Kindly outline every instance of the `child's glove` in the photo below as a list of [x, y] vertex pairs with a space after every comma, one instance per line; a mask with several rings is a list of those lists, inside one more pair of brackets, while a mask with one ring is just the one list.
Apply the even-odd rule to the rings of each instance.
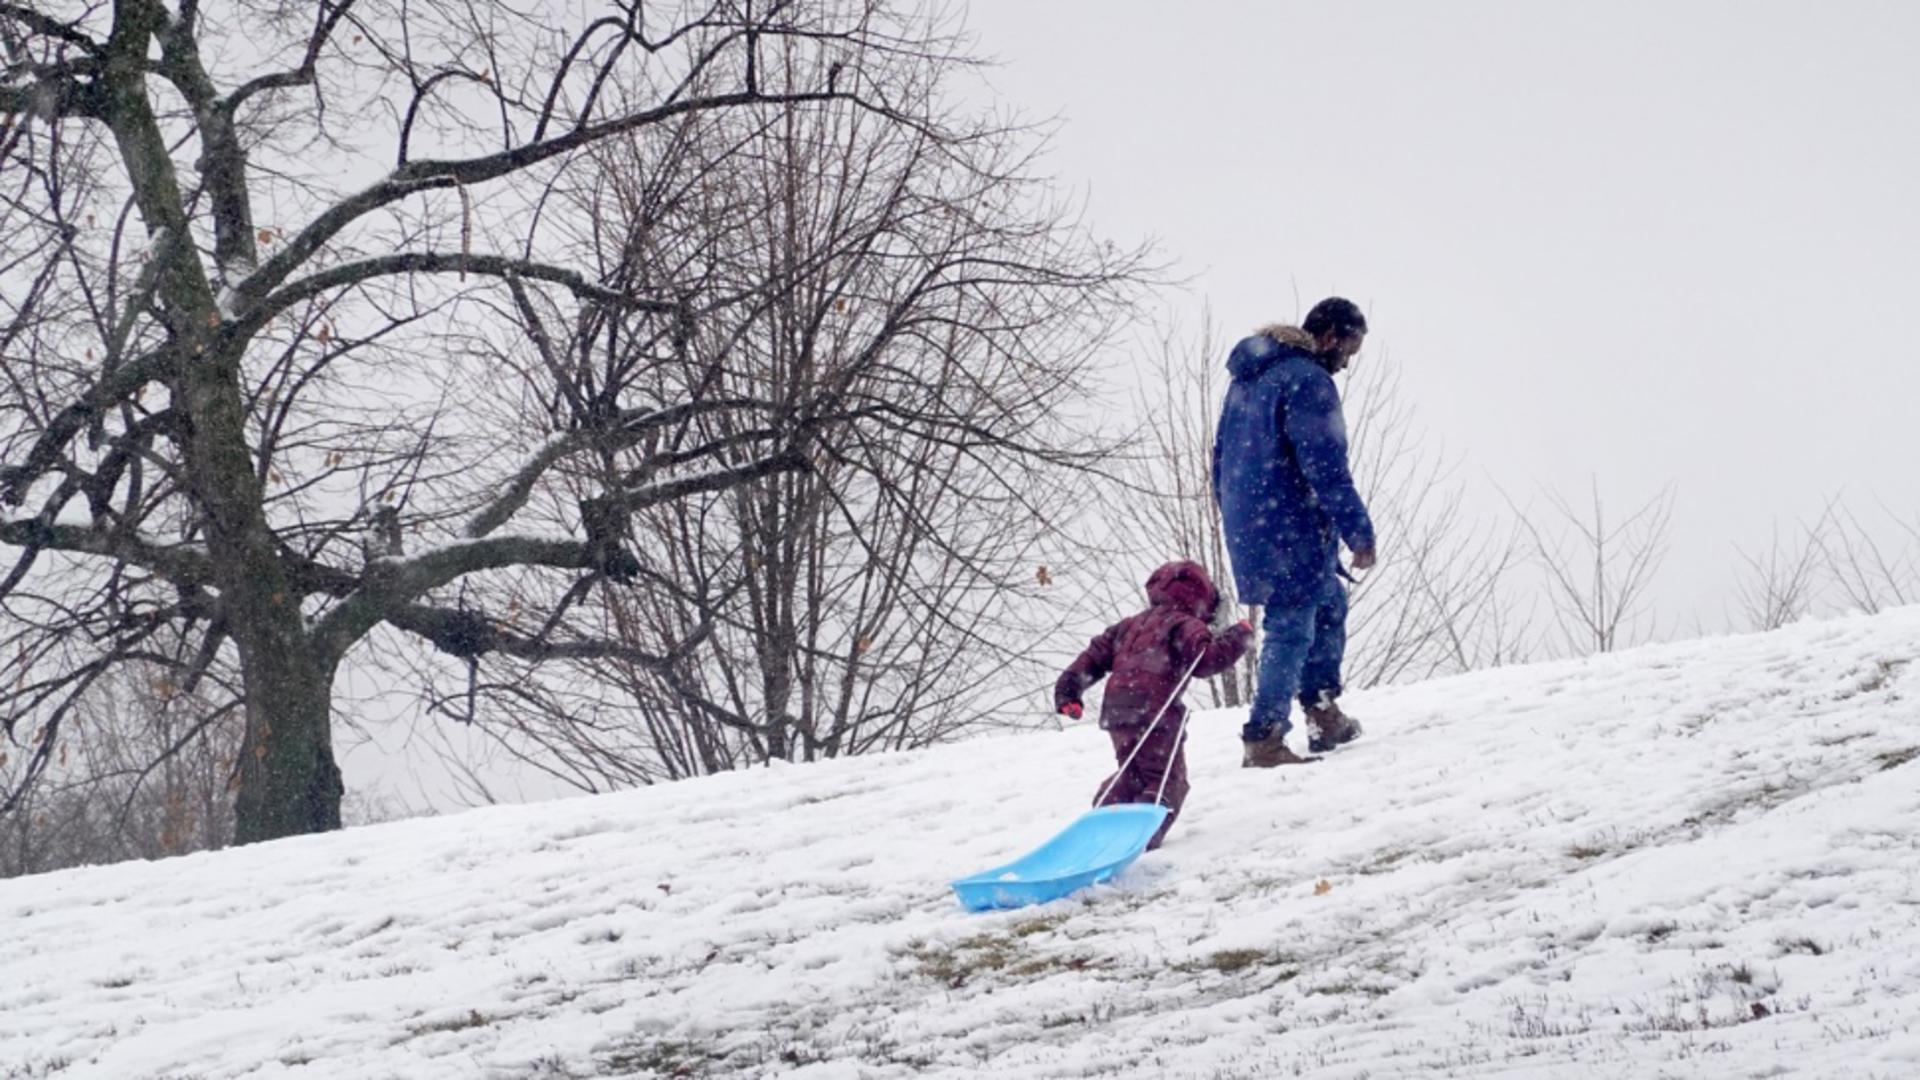
[[1083, 709], [1081, 703], [1075, 702], [1070, 702], [1060, 706], [1059, 712], [1074, 720], [1078, 720], [1082, 717]]

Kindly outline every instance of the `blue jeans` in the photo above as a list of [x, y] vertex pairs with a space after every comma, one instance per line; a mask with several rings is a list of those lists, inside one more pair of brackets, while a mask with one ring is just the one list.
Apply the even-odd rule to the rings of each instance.
[[1263, 639], [1258, 664], [1255, 697], [1241, 738], [1252, 742], [1268, 737], [1276, 727], [1283, 736], [1291, 730], [1290, 713], [1293, 699], [1297, 697], [1305, 706], [1336, 697], [1341, 693], [1341, 668], [1346, 640], [1347, 588], [1337, 577], [1329, 575], [1319, 601], [1300, 607], [1265, 607], [1262, 618]]

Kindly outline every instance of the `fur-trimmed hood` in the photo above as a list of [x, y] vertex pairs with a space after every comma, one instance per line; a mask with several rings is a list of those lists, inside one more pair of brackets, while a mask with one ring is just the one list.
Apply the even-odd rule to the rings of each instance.
[[1317, 348], [1317, 343], [1314, 337], [1303, 329], [1292, 325], [1275, 323], [1262, 327], [1256, 331], [1257, 335], [1267, 337], [1280, 344], [1292, 346], [1311, 352]]
[[1227, 367], [1231, 376], [1237, 380], [1257, 378], [1281, 359], [1292, 354], [1301, 354], [1318, 361], [1316, 350], [1317, 343], [1311, 334], [1296, 326], [1284, 324], [1274, 324], [1263, 327], [1237, 344], [1227, 361]]

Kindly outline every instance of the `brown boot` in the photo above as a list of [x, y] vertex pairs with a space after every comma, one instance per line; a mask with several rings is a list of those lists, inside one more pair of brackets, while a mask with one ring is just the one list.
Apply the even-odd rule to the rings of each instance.
[[1317, 762], [1319, 758], [1299, 756], [1285, 744], [1283, 733], [1276, 727], [1264, 740], [1243, 740], [1243, 768], [1270, 768], [1283, 765], [1303, 764]]
[[1316, 754], [1325, 753], [1361, 737], [1362, 731], [1359, 722], [1344, 714], [1332, 699], [1323, 699], [1320, 703], [1305, 707], [1305, 714], [1309, 735], [1309, 751]]

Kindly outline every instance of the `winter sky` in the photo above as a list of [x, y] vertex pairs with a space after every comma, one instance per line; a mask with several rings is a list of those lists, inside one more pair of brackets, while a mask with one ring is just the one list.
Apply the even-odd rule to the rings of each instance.
[[1790, 526], [1842, 491], [1865, 513], [1879, 500], [1911, 520], [1920, 514], [1915, 422], [1920, 304], [1920, 6], [1893, 2], [1367, 3], [971, 0], [968, 19], [998, 95], [1033, 118], [1058, 117], [1049, 168], [1087, 199], [1093, 227], [1120, 240], [1154, 237], [1192, 283], [1181, 304], [1210, 304], [1224, 335], [1236, 336], [1337, 290], [1369, 308], [1375, 325], [1364, 360], [1391, 354], [1434, 445], [1461, 455], [1489, 513], [1503, 489], [1523, 501], [1543, 484], [1583, 497], [1592, 476], [1611, 505], [1624, 510], [1675, 484], [1673, 544], [1658, 592], [1664, 623], [1720, 627], [1738, 559], [1733, 545], [1760, 549], [1774, 520]]

